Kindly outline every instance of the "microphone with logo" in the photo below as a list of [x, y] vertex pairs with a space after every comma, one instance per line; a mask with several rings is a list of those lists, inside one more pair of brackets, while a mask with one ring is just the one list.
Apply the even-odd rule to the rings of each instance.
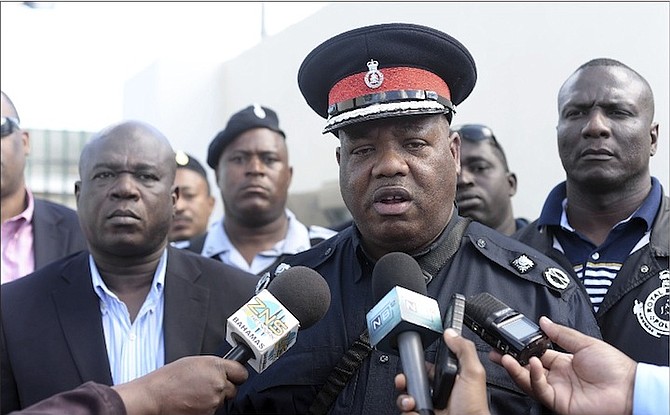
[[373, 294], [378, 302], [368, 313], [366, 317], [371, 345], [384, 352], [399, 354], [407, 381], [407, 391], [414, 397], [416, 404], [415, 411], [423, 415], [434, 414], [428, 378], [425, 365], [424, 346], [432, 343], [442, 335], [442, 323], [438, 304], [436, 300], [427, 296], [426, 284], [421, 270], [417, 262], [409, 255], [399, 252], [392, 252], [382, 257], [376, 264], [373, 270], [372, 281]]
[[331, 297], [328, 285], [321, 275], [312, 269], [302, 266], [294, 266], [276, 275], [267, 288], [258, 293], [227, 319], [226, 341], [234, 347], [223, 358], [249, 364], [258, 373], [262, 372], [288, 350], [296, 342], [298, 330], [308, 328], [320, 320], [326, 313], [330, 305]]

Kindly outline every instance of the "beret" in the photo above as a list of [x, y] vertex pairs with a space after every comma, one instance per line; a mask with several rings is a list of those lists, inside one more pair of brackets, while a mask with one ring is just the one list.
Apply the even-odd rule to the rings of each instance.
[[175, 157], [178, 169], [182, 168], [191, 170], [201, 175], [207, 180], [207, 177], [205, 169], [197, 159], [181, 150], [178, 150]]
[[449, 117], [454, 111], [454, 106], [460, 104], [473, 90], [477, 76], [475, 62], [467, 49], [450, 35], [429, 27], [404, 23], [388, 23], [363, 27], [342, 33], [327, 40], [310, 52], [302, 63], [298, 72], [298, 84], [301, 92], [310, 107], [327, 121], [324, 133], [331, 132], [348, 125], [368, 120], [406, 115], [446, 113]]
[[253, 104], [239, 111], [231, 116], [224, 130], [220, 131], [214, 138], [210, 144], [208, 150], [207, 163], [211, 168], [215, 169], [218, 164], [220, 156], [226, 147], [236, 138], [241, 134], [251, 129], [258, 128], [266, 128], [281, 134], [285, 139], [285, 134], [280, 128], [277, 114], [270, 108], [257, 104]]

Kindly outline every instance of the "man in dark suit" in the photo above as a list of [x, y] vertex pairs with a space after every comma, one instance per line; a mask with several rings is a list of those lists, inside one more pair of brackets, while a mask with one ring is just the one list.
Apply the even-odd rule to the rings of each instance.
[[69, 254], [85, 249], [86, 243], [79, 225], [76, 212], [64, 206], [48, 201], [35, 198], [25, 184], [24, 173], [26, 158], [30, 151], [30, 138], [28, 132], [21, 129], [17, 110], [7, 95], [3, 91], [0, 95], [2, 115], [1, 162], [2, 166], [0, 185], [0, 209], [2, 224], [2, 249], [1, 260], [2, 266], [1, 279], [3, 283], [17, 279], [36, 270], [49, 263]]
[[2, 413], [25, 407], [59, 392], [75, 388], [84, 382], [91, 381], [110, 385], [127, 382], [184, 356], [216, 353], [224, 345], [226, 319], [254, 294], [255, 277], [235, 268], [167, 245], [177, 193], [173, 185], [176, 167], [175, 156], [166, 138], [151, 126], [138, 122], [126, 122], [108, 128], [96, 135], [82, 151], [79, 166], [80, 180], [74, 185], [81, 227], [88, 242], [89, 250], [63, 258], [30, 275], [3, 286], [1, 302], [0, 358], [2, 378]]

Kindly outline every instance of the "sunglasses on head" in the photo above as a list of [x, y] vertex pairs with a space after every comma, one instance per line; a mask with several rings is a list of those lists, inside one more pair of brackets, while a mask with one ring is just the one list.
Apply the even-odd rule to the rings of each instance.
[[462, 140], [468, 140], [466, 141], [476, 142], [490, 140], [494, 142], [497, 142], [495, 137], [491, 129], [483, 125], [465, 125], [458, 127], [454, 128], [454, 131], [458, 132]]
[[6, 117], [2, 116], [1, 119], [1, 137], [3, 138], [11, 134], [16, 131], [20, 128], [19, 122], [16, 118], [10, 117]]

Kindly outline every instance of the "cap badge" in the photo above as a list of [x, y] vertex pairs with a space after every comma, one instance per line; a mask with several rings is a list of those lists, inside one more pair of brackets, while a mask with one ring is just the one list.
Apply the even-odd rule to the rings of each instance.
[[253, 109], [254, 113], [258, 118], [263, 119], [266, 117], [266, 113], [262, 107], [258, 104], [253, 104]]
[[548, 283], [553, 287], [561, 290], [567, 288], [570, 282], [570, 278], [568, 276], [565, 272], [558, 268], [553, 267], [549, 267], [543, 272], [543, 276]]
[[186, 166], [189, 162], [189, 156], [184, 152], [180, 150], [176, 152], [176, 161], [178, 165], [182, 166]]
[[378, 69], [378, 61], [371, 59], [368, 63], [367, 61], [368, 71], [364, 78], [365, 83], [369, 88], [374, 89], [379, 88], [382, 84], [384, 79], [384, 75]]
[[529, 271], [535, 267], [535, 263], [527, 256], [524, 253], [511, 262], [512, 267], [514, 267], [519, 273], [523, 274]]

